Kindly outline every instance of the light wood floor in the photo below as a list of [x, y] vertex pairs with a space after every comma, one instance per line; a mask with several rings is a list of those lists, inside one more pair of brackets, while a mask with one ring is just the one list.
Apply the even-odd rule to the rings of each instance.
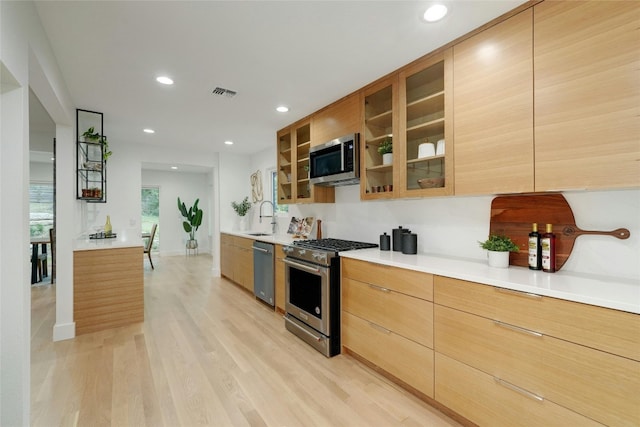
[[32, 377], [31, 420], [33, 426], [200, 426], [458, 426], [455, 422], [348, 356], [342, 355], [327, 359], [284, 329], [283, 318], [255, 300], [253, 296], [225, 280], [211, 277], [211, 257], [201, 255], [196, 257], [153, 257], [156, 268], [153, 272], [145, 261], [145, 323], [81, 336], [71, 340], [53, 343], [51, 338], [55, 315], [55, 285], [37, 287], [32, 290]]

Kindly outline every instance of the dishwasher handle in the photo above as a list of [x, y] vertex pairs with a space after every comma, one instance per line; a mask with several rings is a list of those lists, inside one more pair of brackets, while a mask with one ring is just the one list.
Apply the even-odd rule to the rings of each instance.
[[253, 250], [259, 251], [265, 253], [271, 253], [270, 250], [254, 246], [253, 245]]

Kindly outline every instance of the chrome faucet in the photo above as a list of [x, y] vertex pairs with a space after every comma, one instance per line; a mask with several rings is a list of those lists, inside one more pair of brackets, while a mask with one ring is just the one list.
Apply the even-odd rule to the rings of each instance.
[[[274, 203], [268, 200], [265, 200], [261, 202], [259, 209], [259, 221], [261, 224], [263, 216], [264, 217], [271, 217], [272, 219], [271, 223], [272, 227], [272, 234], [276, 234], [276, 224], [275, 207]], [[262, 208], [265, 203], [269, 203], [272, 207], [272, 214], [271, 216], [265, 215], [262, 214]]]

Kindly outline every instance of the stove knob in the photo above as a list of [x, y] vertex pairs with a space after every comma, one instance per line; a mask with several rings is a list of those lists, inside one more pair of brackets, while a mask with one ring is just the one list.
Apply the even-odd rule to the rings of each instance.
[[313, 257], [316, 261], [321, 261], [326, 262], [326, 254], [322, 253], [315, 253], [314, 252]]
[[283, 246], [282, 249], [283, 252], [288, 254], [292, 252], [293, 250], [293, 248], [287, 246]]
[[306, 254], [306, 250], [304, 249], [300, 249], [298, 252], [299, 255], [302, 256]]

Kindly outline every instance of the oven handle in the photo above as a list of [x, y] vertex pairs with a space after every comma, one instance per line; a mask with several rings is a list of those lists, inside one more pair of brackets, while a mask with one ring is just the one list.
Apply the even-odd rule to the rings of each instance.
[[319, 342], [322, 340], [322, 336], [317, 336], [314, 334], [303, 328], [291, 320], [286, 316], [284, 316], [285, 321], [294, 326], [299, 330], [303, 332], [311, 337], [315, 340]]
[[298, 268], [305, 271], [317, 274], [321, 273], [320, 272], [320, 268], [316, 267], [309, 266], [305, 264], [300, 263], [284, 258], [283, 260], [285, 264]]

